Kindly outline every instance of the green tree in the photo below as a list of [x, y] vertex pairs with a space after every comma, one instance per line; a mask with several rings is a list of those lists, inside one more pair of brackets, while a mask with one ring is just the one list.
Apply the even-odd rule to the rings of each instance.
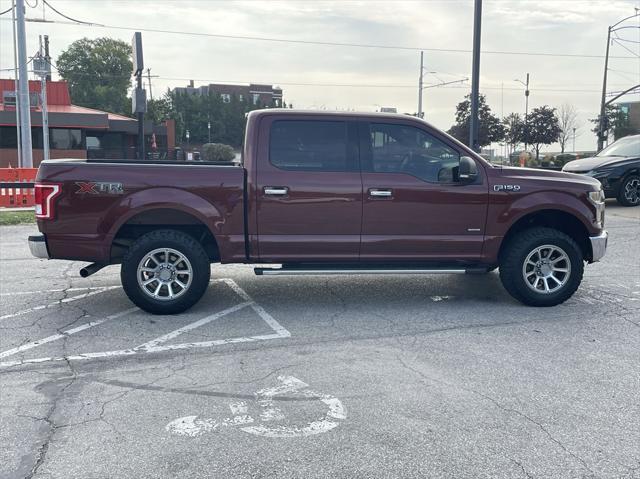
[[[485, 146], [495, 142], [501, 141], [504, 137], [505, 129], [499, 118], [492, 113], [490, 107], [487, 105], [485, 96], [481, 94], [479, 97], [478, 107], [479, 123], [478, 142], [480, 146]], [[458, 104], [456, 108], [456, 123], [447, 132], [466, 145], [469, 141], [470, 121], [470, 94], [467, 94], [464, 101]]]
[[522, 143], [524, 131], [524, 123], [522, 117], [517, 113], [511, 113], [504, 118], [502, 122], [505, 130], [504, 139], [509, 148], [509, 154], [513, 153], [517, 148], [520, 143]]
[[527, 118], [527, 124], [524, 133], [524, 141], [534, 147], [536, 155], [536, 162], [539, 158], [539, 154], [541, 146], [551, 144], [558, 141], [561, 130], [555, 108], [554, 109], [546, 105], [533, 109]]
[[152, 100], [148, 100], [147, 105], [147, 112], [145, 116], [146, 119], [151, 120], [155, 124], [159, 124], [163, 121], [172, 117], [172, 106], [170, 98], [166, 95], [162, 97]]
[[61, 53], [57, 60], [56, 65], [61, 77], [69, 83], [70, 94], [74, 104], [87, 107], [125, 115], [131, 115], [130, 101], [127, 96], [133, 70], [130, 45], [125, 42], [109, 38], [101, 38], [93, 39], [83, 38], [72, 43], [69, 48]]

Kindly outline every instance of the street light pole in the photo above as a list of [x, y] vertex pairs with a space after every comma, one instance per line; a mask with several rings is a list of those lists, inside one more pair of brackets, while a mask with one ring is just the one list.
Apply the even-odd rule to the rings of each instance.
[[573, 127], [573, 151], [575, 154], [576, 148], [575, 144], [576, 138], [576, 127]]

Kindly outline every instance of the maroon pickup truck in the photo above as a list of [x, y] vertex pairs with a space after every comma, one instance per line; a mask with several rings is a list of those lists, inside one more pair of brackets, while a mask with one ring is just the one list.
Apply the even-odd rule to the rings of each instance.
[[36, 214], [41, 235], [29, 237], [31, 252], [38, 257], [92, 262], [79, 273], [85, 277], [110, 264], [121, 264], [121, 279], [126, 293], [137, 306], [156, 314], [180, 313], [197, 302], [208, 287], [211, 263], [267, 263], [275, 266], [254, 269], [259, 275], [308, 274], [364, 274], [485, 273], [499, 267], [502, 284], [513, 297], [528, 305], [553, 306], [571, 297], [582, 280], [584, 264], [597, 261], [606, 253], [607, 233], [604, 229], [604, 196], [598, 180], [573, 174], [492, 165], [456, 140], [419, 119], [403, 115], [314, 112], [273, 109], [250, 113], [241, 164], [91, 160], [51, 160], [40, 165], [36, 187]]

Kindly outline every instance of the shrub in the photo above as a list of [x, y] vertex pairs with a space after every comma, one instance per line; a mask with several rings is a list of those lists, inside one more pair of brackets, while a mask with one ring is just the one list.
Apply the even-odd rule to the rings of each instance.
[[230, 146], [225, 144], [217, 143], [207, 143], [202, 146], [201, 156], [203, 161], [222, 162], [232, 162], [235, 158], [235, 153], [234, 149]]

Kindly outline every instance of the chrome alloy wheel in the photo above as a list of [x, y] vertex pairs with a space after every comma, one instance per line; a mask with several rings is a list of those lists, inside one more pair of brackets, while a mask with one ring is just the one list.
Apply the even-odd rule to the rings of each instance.
[[635, 205], [640, 204], [640, 178], [634, 178], [624, 184], [624, 197], [631, 205]]
[[149, 296], [154, 299], [164, 301], [175, 300], [184, 294], [188, 289], [191, 283], [193, 275], [193, 269], [188, 259], [180, 252], [171, 248], [158, 248], [145, 255], [140, 262], [137, 269], [137, 278], [139, 286]]
[[545, 294], [549, 294], [554, 293], [563, 287], [569, 279], [571, 272], [571, 265], [569, 257], [563, 249], [554, 245], [544, 245], [538, 247], [531, 251], [525, 260], [523, 265], [522, 272], [525, 282], [529, 288], [538, 293]]

